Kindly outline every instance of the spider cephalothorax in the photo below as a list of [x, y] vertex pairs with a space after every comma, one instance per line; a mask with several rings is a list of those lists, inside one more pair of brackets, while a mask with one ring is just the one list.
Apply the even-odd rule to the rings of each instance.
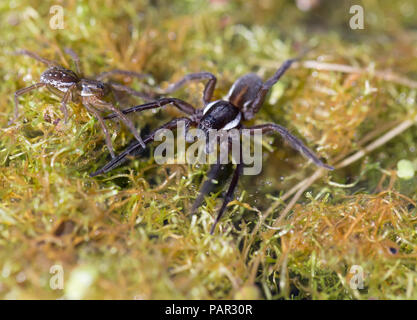
[[207, 131], [211, 129], [220, 130], [228, 130], [237, 127], [240, 123], [242, 119], [242, 115], [240, 110], [230, 102], [222, 100], [218, 100], [208, 104], [204, 109], [203, 114], [199, 122], [198, 128], [204, 131]]
[[[156, 101], [133, 107], [122, 111], [124, 114], [158, 108], [168, 104], [172, 104], [188, 116], [184, 117], [173, 119], [151, 133], [143, 139], [145, 144], [152, 142], [157, 131], [162, 128], [175, 129], [180, 121], [184, 122], [186, 127], [194, 126], [202, 130], [207, 134], [212, 130], [227, 132], [232, 129], [247, 129], [249, 133], [259, 129], [262, 133], [277, 132], [294, 148], [313, 161], [317, 165], [332, 170], [331, 166], [325, 164], [299, 139], [293, 135], [285, 128], [273, 123], [269, 123], [245, 128], [243, 121], [252, 119], [261, 107], [269, 90], [279, 79], [295, 60], [286, 60], [272, 77], [264, 82], [255, 74], [248, 74], [241, 77], [231, 87], [225, 100], [210, 101], [216, 84], [216, 77], [208, 72], [197, 73], [188, 75], [176, 83], [169, 86], [165, 93], [170, 93], [176, 90], [187, 82], [193, 80], [208, 80], [205, 86], [203, 97], [204, 109], [196, 109], [188, 103], [182, 100], [174, 98], [163, 98]], [[199, 195], [195, 201], [191, 211], [195, 211], [202, 203], [205, 195], [209, 194], [215, 187], [213, 180], [225, 179], [222, 163], [215, 163], [207, 174], [208, 178], [203, 184]], [[108, 172], [121, 164], [130, 156], [139, 154], [144, 150], [138, 142], [130, 145], [127, 149], [90, 176], [94, 176]], [[226, 193], [225, 198], [210, 232], [213, 233], [217, 223], [222, 216], [228, 203], [232, 200], [233, 194], [243, 167], [243, 163], [238, 163], [234, 171], [230, 185]], [[109, 119], [118, 116], [114, 114], [105, 118]]]

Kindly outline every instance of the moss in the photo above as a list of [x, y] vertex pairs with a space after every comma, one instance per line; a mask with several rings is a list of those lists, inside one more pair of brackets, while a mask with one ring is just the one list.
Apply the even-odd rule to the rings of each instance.
[[[292, 1], [148, 1], [124, 2], [108, 0], [105, 5], [92, 1], [68, 1], [64, 3], [64, 30], [54, 30], [49, 27], [51, 1], [3, 1], [0, 5], [0, 78], [0, 298], [193, 299], [257, 298], [322, 299], [416, 299], [416, 179], [397, 179], [397, 165], [400, 161], [415, 164], [417, 137], [411, 127], [415, 118], [416, 83], [411, 80], [417, 74], [415, 25], [417, 8], [413, 0], [396, 3], [370, 1], [362, 4], [365, 10], [365, 30], [352, 30], [348, 27], [350, 0], [336, 6], [333, 1], [322, 1], [319, 6], [306, 12], [299, 10]], [[188, 213], [208, 167], [180, 165], [158, 166], [148, 154], [97, 179], [87, 175], [108, 161], [108, 152], [96, 120], [80, 105], [70, 103], [70, 122], [63, 124], [58, 99], [43, 89], [20, 97], [20, 118], [13, 126], [6, 125], [13, 113], [13, 92], [36, 82], [44, 66], [30, 58], [11, 54], [18, 48], [26, 48], [71, 68], [71, 62], [63, 52], [69, 46], [79, 55], [86, 74], [91, 76], [115, 68], [148, 73], [154, 77], [147, 84], [164, 86], [187, 73], [207, 70], [219, 76], [215, 98], [223, 97], [235, 79], [252, 70], [266, 78], [285, 60], [309, 48], [304, 60], [290, 70], [273, 90], [254, 123], [273, 121], [287, 126], [338, 168], [328, 174], [307, 165], [304, 159], [274, 137], [266, 137], [263, 171], [259, 176], [242, 178], [237, 195], [214, 236], [208, 234], [221, 199], [213, 195], [195, 216]], [[132, 118], [141, 129], [151, 128], [178, 113], [168, 108], [155, 114], [147, 113]], [[178, 92], [178, 96], [200, 107], [202, 85], [195, 83]], [[116, 150], [122, 150], [131, 137], [125, 129], [112, 125], [110, 129]], [[50, 284], [53, 265], [63, 266], [64, 289], [53, 290]], [[351, 289], [352, 266], [360, 266], [364, 272], [364, 289]], [[143, 82], [121, 77], [122, 82], [137, 89], [143, 88]]]

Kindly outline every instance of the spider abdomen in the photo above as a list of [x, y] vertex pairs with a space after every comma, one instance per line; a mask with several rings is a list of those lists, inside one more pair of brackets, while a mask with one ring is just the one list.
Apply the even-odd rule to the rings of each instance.
[[40, 78], [40, 82], [51, 86], [57, 89], [62, 92], [66, 92], [69, 88], [80, 81], [78, 77], [73, 71], [60, 67], [52, 67], [47, 70], [41, 74]]

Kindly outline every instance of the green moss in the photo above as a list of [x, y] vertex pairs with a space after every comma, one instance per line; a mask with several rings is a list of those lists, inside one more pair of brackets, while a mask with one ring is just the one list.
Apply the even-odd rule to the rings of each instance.
[[[51, 1], [2, 1], [0, 5], [0, 176], [0, 298], [7, 298], [224, 299], [240, 298], [341, 299], [403, 298], [416, 299], [416, 179], [397, 179], [397, 165], [406, 158], [411, 164], [416, 158], [416, 130], [394, 131], [415, 117], [416, 84], [410, 80], [417, 75], [417, 60], [415, 56], [417, 8], [413, 1], [391, 2], [365, 1], [365, 30], [350, 30], [349, 2], [324, 1], [316, 8], [304, 13], [291, 1], [148, 1], [124, 2], [108, 0], [105, 6], [96, 1], [68, 1], [64, 7], [64, 30], [54, 30], [49, 27]], [[91, 179], [88, 174], [108, 161], [108, 154], [98, 122], [80, 105], [70, 103], [70, 122], [63, 124], [58, 100], [46, 90], [34, 91], [19, 98], [21, 117], [11, 126], [6, 125], [13, 112], [13, 92], [37, 81], [45, 66], [30, 58], [11, 54], [18, 48], [26, 48], [71, 68], [70, 59], [62, 52], [67, 46], [79, 54], [86, 74], [90, 76], [116, 68], [153, 74], [147, 84], [164, 86], [188, 73], [206, 70], [219, 76], [215, 98], [224, 96], [235, 79], [252, 70], [266, 78], [286, 59], [310, 48], [303, 62], [291, 69], [273, 90], [254, 123], [273, 121], [287, 126], [339, 169], [307, 181], [315, 169], [276, 137], [267, 137], [263, 170], [259, 176], [243, 178], [235, 199], [213, 237], [209, 233], [220, 199], [213, 195], [195, 216], [188, 213], [208, 168], [183, 165], [158, 166], [149, 155], [133, 161], [104, 176]], [[155, 114], [147, 113], [132, 118], [140, 129], [147, 130], [178, 113], [168, 108]], [[195, 83], [178, 92], [178, 96], [200, 107], [202, 85]], [[132, 138], [126, 129], [111, 125], [113, 143], [119, 152]], [[53, 290], [50, 285], [53, 265], [63, 266], [64, 290]], [[349, 286], [354, 265], [363, 267], [365, 288], [356, 290]], [[301, 180], [309, 187], [294, 198], [289, 192]], [[118, 79], [139, 90], [144, 83], [132, 79]], [[367, 146], [370, 152], [350, 162], [349, 157]], [[394, 135], [381, 140], [388, 131]], [[293, 198], [296, 205], [287, 206]]]

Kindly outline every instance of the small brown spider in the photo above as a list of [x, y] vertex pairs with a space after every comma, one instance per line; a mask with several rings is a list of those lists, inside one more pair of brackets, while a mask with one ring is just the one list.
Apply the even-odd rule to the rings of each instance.
[[67, 102], [71, 100], [74, 102], [81, 102], [85, 108], [97, 118], [105, 135], [106, 143], [112, 157], [116, 157], [114, 151], [109, 133], [103, 118], [100, 113], [109, 111], [115, 113], [120, 120], [127, 126], [141, 146], [145, 147], [144, 143], [131, 120], [127, 117], [111, 103], [103, 100], [111, 92], [124, 92], [148, 101], [152, 100], [151, 96], [114, 82], [109, 81], [105, 83], [101, 80], [112, 75], [125, 75], [140, 78], [148, 77], [144, 74], [122, 70], [114, 70], [100, 74], [94, 80], [84, 78], [81, 70], [80, 61], [75, 52], [68, 48], [64, 51], [70, 55], [74, 62], [76, 68], [76, 72], [64, 68], [55, 62], [41, 57], [35, 53], [25, 50], [20, 50], [15, 53], [18, 54], [26, 55], [43, 63], [49, 67], [46, 71], [41, 74], [39, 82], [33, 85], [19, 90], [15, 92], [14, 97], [15, 106], [13, 119], [9, 121], [9, 125], [13, 123], [18, 117], [18, 97], [28, 92], [42, 87], [46, 87], [54, 94], [62, 98], [61, 103], [61, 110], [64, 115], [64, 120], [67, 124], [68, 118]]
[[[203, 130], [206, 134], [214, 129], [226, 132], [234, 128], [241, 130], [245, 128], [252, 132], [259, 129], [264, 133], [277, 133], [295, 149], [308, 158], [316, 165], [329, 170], [334, 170], [331, 166], [324, 163], [299, 139], [293, 135], [283, 126], [273, 123], [269, 123], [248, 127], [244, 126], [244, 121], [252, 119], [262, 106], [267, 94], [272, 87], [297, 59], [292, 59], [284, 62], [271, 78], [264, 82], [257, 75], [252, 73], [244, 75], [234, 82], [225, 100], [211, 101], [217, 79], [213, 74], [206, 72], [196, 73], [187, 75], [179, 81], [169, 86], [165, 93], [174, 92], [188, 82], [195, 80], [207, 80], [203, 95], [204, 109], [197, 109], [185, 101], [175, 98], [162, 98], [156, 101], [133, 107], [122, 111], [125, 114], [158, 108], [171, 104], [188, 116], [173, 119], [152, 132], [144, 138], [145, 145], [151, 143], [159, 129], [175, 129], [178, 122], [184, 122], [186, 128], [193, 126]], [[225, 182], [232, 172], [230, 166], [224, 165], [218, 162], [211, 167], [207, 175], [207, 179], [202, 185], [200, 192], [193, 205], [191, 211], [195, 212], [204, 201], [204, 197], [215, 190], [217, 183]], [[90, 176], [96, 176], [110, 171], [122, 164], [130, 157], [140, 155], [145, 149], [136, 142], [134, 142], [124, 151]], [[228, 203], [233, 199], [233, 195], [243, 168], [243, 163], [239, 162], [236, 166], [222, 205], [210, 231], [212, 235], [215, 227], [225, 211]], [[109, 119], [116, 117], [115, 113], [104, 118]]]

